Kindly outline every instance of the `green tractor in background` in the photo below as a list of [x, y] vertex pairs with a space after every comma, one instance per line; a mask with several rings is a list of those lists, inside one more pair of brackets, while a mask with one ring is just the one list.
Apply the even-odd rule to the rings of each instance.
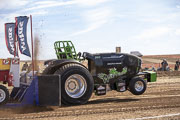
[[[77, 54], [74, 46], [71, 41], [56, 41], [54, 45], [56, 53], [58, 60], [49, 60], [45, 62], [47, 66], [43, 72], [44, 75], [51, 74], [56, 74], [61, 75], [61, 87], [62, 103], [67, 105], [71, 105], [84, 104], [88, 101], [94, 91], [96, 95], [104, 95], [110, 90], [115, 90], [118, 92], [123, 92], [129, 90], [132, 94], [136, 95], [140, 95], [144, 93], [147, 87], [147, 82], [152, 82], [156, 81], [156, 73], [140, 72], [142, 62], [140, 58], [136, 56], [128, 54], [122, 53], [101, 53], [93, 54], [86, 52]], [[80, 62], [87, 61], [87, 66]]]

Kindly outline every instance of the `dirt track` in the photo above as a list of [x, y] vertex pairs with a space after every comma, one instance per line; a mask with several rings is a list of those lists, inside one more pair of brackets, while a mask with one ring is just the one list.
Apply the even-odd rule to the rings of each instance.
[[87, 104], [79, 106], [63, 107], [23, 107], [25, 108], [19, 107], [15, 107], [10, 104], [0, 108], [0, 120], [3, 119], [44, 119], [42, 120], [60, 119], [64, 120], [66, 119], [70, 120], [74, 119], [75, 120], [84, 119], [88, 120], [99, 119], [103, 120], [108, 119], [112, 120], [129, 119], [136, 119], [134, 118], [143, 119], [155, 119], [180, 120], [180, 77], [170, 77], [172, 78], [164, 77], [160, 77], [156, 83], [149, 83], [147, 90], [143, 95], [139, 96], [135, 96], [128, 92], [121, 93], [114, 91], [108, 92], [108, 94], [104, 96], [92, 96], [90, 100]]

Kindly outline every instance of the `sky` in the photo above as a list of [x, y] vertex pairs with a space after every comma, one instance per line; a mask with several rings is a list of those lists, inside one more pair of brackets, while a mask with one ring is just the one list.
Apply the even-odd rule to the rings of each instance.
[[[56, 58], [54, 47], [54, 41], [71, 40], [74, 44], [77, 52], [83, 52], [97, 53], [110, 52], [115, 52], [115, 48], [120, 46], [123, 53], [129, 53], [132, 51], [138, 51], [145, 55], [177, 54], [180, 54], [180, 0], [0, 0], [0, 58], [14, 57], [8, 53], [5, 41], [4, 23], [15, 22], [15, 17], [20, 16], [28, 16], [32, 15], [33, 29], [33, 36], [39, 38], [39, 48], [38, 59], [44, 60]], [[29, 20], [27, 29], [28, 43], [31, 51], [30, 22]], [[24, 55], [20, 55], [20, 59], [25, 60], [29, 60], [32, 59]]]

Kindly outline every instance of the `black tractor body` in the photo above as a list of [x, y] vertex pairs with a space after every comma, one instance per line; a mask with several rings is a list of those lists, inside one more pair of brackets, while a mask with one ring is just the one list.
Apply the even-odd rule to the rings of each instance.
[[120, 53], [102, 53], [96, 54], [84, 53], [84, 57], [88, 60], [88, 68], [97, 84], [103, 84], [101, 83], [107, 84], [112, 83], [118, 79], [129, 79], [137, 75], [141, 67], [141, 59], [133, 55]]

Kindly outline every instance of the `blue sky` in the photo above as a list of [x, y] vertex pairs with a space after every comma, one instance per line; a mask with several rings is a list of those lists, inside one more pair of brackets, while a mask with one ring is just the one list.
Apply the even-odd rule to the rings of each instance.
[[[140, 51], [143, 55], [164, 54], [180, 54], [180, 0], [43, 0], [0, 0], [0, 52], [0, 58], [14, 57], [9, 54], [5, 44], [4, 29], [4, 23], [11, 22], [15, 22], [15, 16], [33, 15], [33, 30], [34, 36], [38, 36], [40, 42], [39, 45], [40, 50], [38, 59], [51, 59], [56, 57], [53, 45], [55, 41], [62, 40], [72, 40], [75, 46], [77, 51], [94, 53], [107, 52], [114, 52], [116, 46], [121, 46], [124, 53], [128, 53], [131, 51]], [[29, 47], [31, 46], [30, 33], [30, 20], [28, 26], [28, 39]], [[20, 54], [20, 58], [24, 60], [29, 60], [30, 58]]]

